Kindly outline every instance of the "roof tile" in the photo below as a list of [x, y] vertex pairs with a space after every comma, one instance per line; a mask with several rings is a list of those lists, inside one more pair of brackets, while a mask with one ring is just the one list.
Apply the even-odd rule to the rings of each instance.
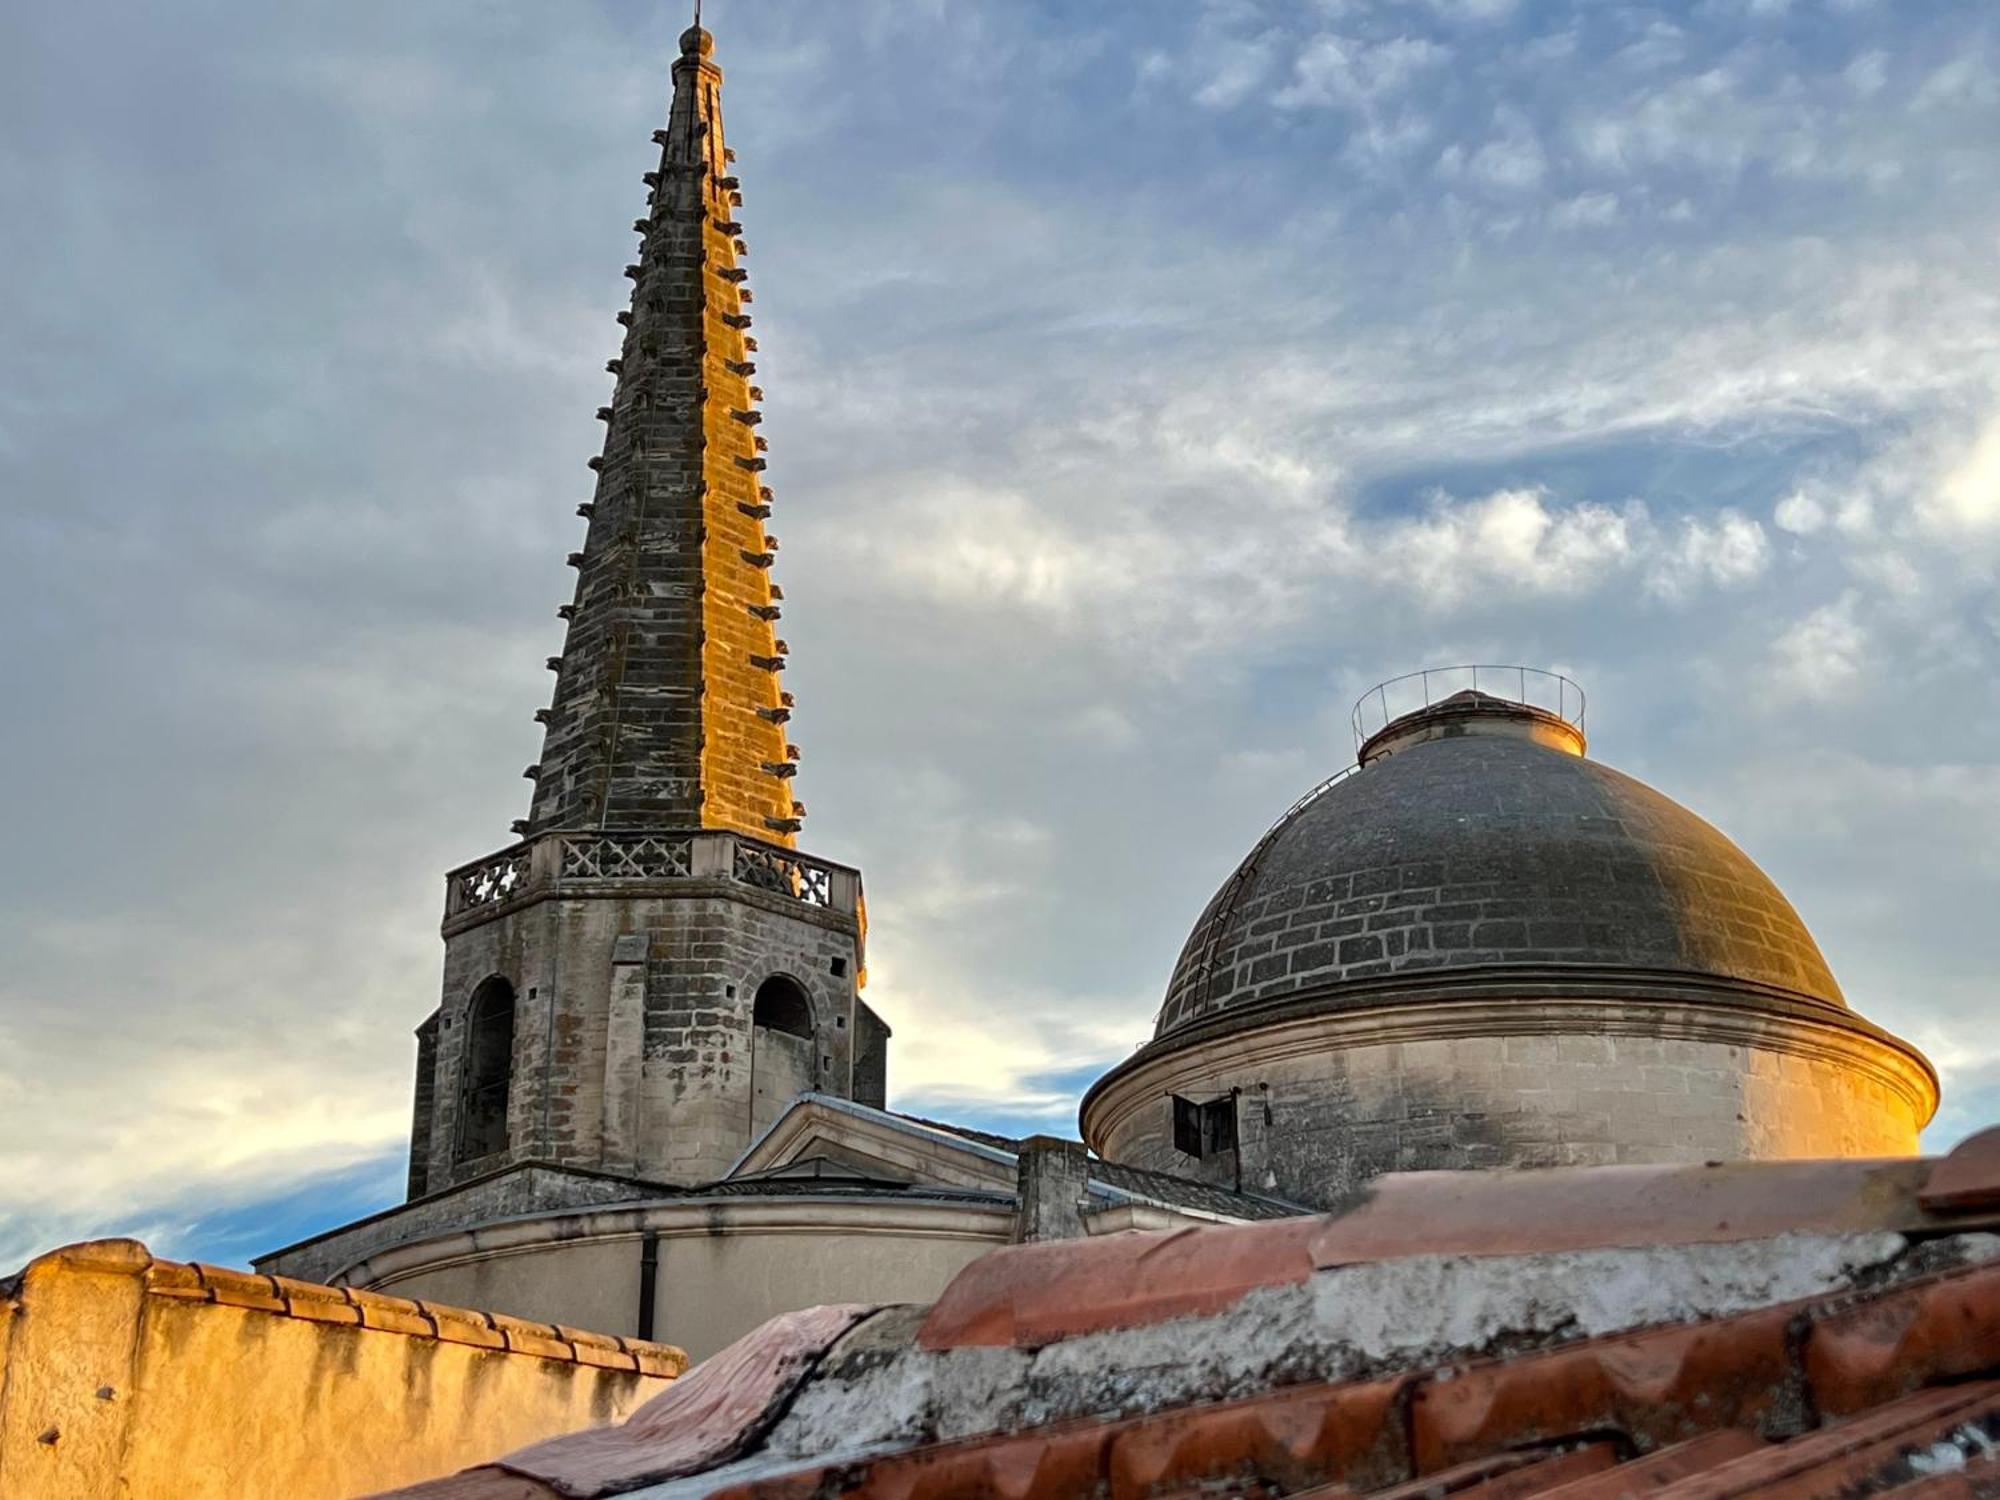
[[512, 1352], [525, 1352], [569, 1361], [574, 1358], [574, 1352], [566, 1340], [562, 1339], [553, 1325], [496, 1313], [488, 1315], [492, 1326], [505, 1338], [505, 1347]]
[[270, 1276], [239, 1271], [203, 1263], [195, 1263], [194, 1267], [215, 1302], [236, 1307], [283, 1313], [289, 1312], [289, 1307]]
[[1339, 1476], [1350, 1485], [1369, 1488], [1400, 1476], [1407, 1439], [1400, 1397], [1408, 1382], [1401, 1378], [1353, 1385], [1308, 1387], [1116, 1425], [1110, 1449], [1110, 1493], [1116, 1500], [1153, 1494], [1169, 1485], [1205, 1484], [1230, 1480], [1276, 1482], [1289, 1489]]
[[1918, 1196], [1923, 1207], [1934, 1212], [1959, 1212], [2000, 1206], [2000, 1126], [1979, 1132], [1958, 1145], [1933, 1167]]
[[1763, 1450], [1768, 1444], [1759, 1435], [1743, 1429], [1726, 1428], [1667, 1447], [1625, 1463], [1614, 1470], [1573, 1481], [1542, 1492], [1540, 1500], [1631, 1500], [1660, 1491], [1687, 1477], [1736, 1458]]
[[1803, 1364], [1821, 1412], [1844, 1416], [1873, 1407], [1934, 1382], [1960, 1378], [2000, 1367], [2000, 1266], [1984, 1266], [1897, 1288], [1852, 1306], [1823, 1312], [1815, 1318], [1803, 1348]]
[[289, 1315], [300, 1319], [343, 1325], [359, 1325], [362, 1320], [360, 1310], [354, 1306], [346, 1289], [327, 1285], [274, 1276], [272, 1280], [276, 1290], [284, 1298]]
[[382, 1293], [350, 1288], [348, 1296], [360, 1315], [363, 1326], [376, 1330], [397, 1332], [417, 1336], [436, 1336], [436, 1325], [420, 1303]]
[[417, 1306], [431, 1321], [435, 1329], [435, 1337], [441, 1341], [491, 1349], [506, 1349], [506, 1336], [494, 1326], [489, 1315], [478, 1311], [419, 1301]]
[[1147, 1325], [1178, 1317], [1220, 1312], [1257, 1287], [1303, 1282], [1313, 1270], [1307, 1248], [1318, 1221], [1298, 1218], [1261, 1223], [1003, 1247], [973, 1261], [956, 1275], [919, 1329], [918, 1344], [929, 1349], [975, 1346], [1036, 1346], [1089, 1332]]
[[1470, 1366], [1446, 1380], [1428, 1379], [1416, 1393], [1412, 1416], [1413, 1449], [1418, 1473], [1429, 1473], [1501, 1448], [1594, 1431], [1619, 1431], [1647, 1446], [1663, 1446], [1720, 1426], [1754, 1426], [1768, 1418], [1794, 1382], [1787, 1332], [1796, 1310], [1780, 1307], [1710, 1322], [1662, 1327], [1635, 1335], [1593, 1340], [1568, 1348]]
[[1682, 1480], [1672, 1488], [1673, 1500], [1723, 1500], [1753, 1492], [1776, 1500], [1787, 1494], [1820, 1496], [1871, 1493], [1884, 1487], [1895, 1461], [1959, 1429], [1974, 1419], [2000, 1415], [2000, 1381], [1925, 1391], [1866, 1414], [1735, 1459]]

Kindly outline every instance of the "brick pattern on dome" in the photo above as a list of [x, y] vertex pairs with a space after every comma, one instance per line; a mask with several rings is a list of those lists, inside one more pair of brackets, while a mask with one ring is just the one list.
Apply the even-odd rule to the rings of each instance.
[[1194, 929], [1173, 976], [1158, 1026], [1162, 1034], [1224, 1009], [1276, 1000], [1351, 981], [1512, 964], [1678, 971], [1772, 986], [1838, 1004], [1842, 993], [1796, 912], [1758, 867], [1712, 826], [1643, 784], [1600, 765], [1525, 742], [1467, 738], [1423, 744], [1369, 767], [1306, 806], [1211, 903]]

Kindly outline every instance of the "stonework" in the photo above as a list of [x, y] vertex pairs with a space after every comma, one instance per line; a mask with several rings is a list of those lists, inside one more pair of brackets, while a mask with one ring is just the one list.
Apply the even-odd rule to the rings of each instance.
[[1528, 669], [1503, 669], [1522, 696], [1459, 692], [1394, 719], [1360, 742], [1359, 764], [1295, 804], [1222, 885], [1187, 939], [1149, 1043], [1097, 1081], [1081, 1104], [1081, 1142], [1011, 1139], [886, 1112], [888, 1027], [864, 1004], [866, 909], [858, 871], [801, 852], [779, 614], [741, 230], [710, 37], [686, 32], [642, 235], [598, 473], [568, 626], [530, 812], [515, 843], [446, 875], [442, 1004], [418, 1029], [408, 1206], [267, 1255], [265, 1265], [558, 1320], [665, 1335], [707, 1353], [763, 1317], [814, 1301], [921, 1300], [994, 1244], [1271, 1218], [1354, 1202], [1385, 1174], [1453, 1169], [1602, 1166], [1909, 1153], [1937, 1104], [1936, 1077], [1920, 1053], [1852, 1012], [1810, 933], [1774, 883], [1722, 833], [1654, 789], [1587, 759], [1582, 718], [1528, 703]]
[[723, 138], [719, 70], [710, 58], [705, 35], [676, 65], [674, 99], [644, 220], [631, 304], [612, 403], [600, 412], [608, 425], [583, 551], [573, 558], [579, 579], [550, 711], [529, 830], [595, 827], [730, 828], [789, 844], [802, 816], [790, 790], [797, 759], [787, 739], [788, 700], [778, 684], [785, 653], [775, 631], [780, 595], [770, 575], [776, 546], [763, 525], [770, 512], [753, 363], [738, 212], [742, 199]]
[[854, 980], [860, 968], [860, 936], [855, 916], [721, 879], [690, 878], [644, 895], [615, 885], [596, 897], [523, 899], [447, 936], [444, 1007], [440, 1010], [433, 1069], [440, 1081], [461, 1077], [468, 1004], [488, 976], [506, 975], [520, 997], [508, 1099], [509, 1147], [499, 1156], [465, 1159], [457, 1155], [464, 1090], [436, 1086], [423, 1183], [432, 1189], [518, 1161], [535, 1160], [614, 1171], [666, 1182], [694, 1182], [721, 1176], [752, 1139], [753, 998], [763, 980], [783, 974], [810, 999], [815, 1088], [847, 1098], [854, 1095], [853, 1038], [865, 1023]]
[[[1358, 767], [1297, 803], [1255, 847], [1205, 909], [1178, 960], [1152, 1042], [1097, 1082], [1082, 1103], [1083, 1138], [1106, 1157], [1332, 1206], [1384, 1172], [1512, 1166], [1594, 1165], [1909, 1153], [1938, 1104], [1936, 1076], [1919, 1052], [1852, 1013], [1806, 926], [1763, 870], [1715, 828], [1652, 788], [1585, 759], [1582, 727], [1528, 704], [1468, 691], [1391, 722], [1361, 746]], [[1234, 1112], [1235, 1145], [1190, 1156], [1174, 1145], [1173, 1096]]]
[[1935, 1083], [1904, 1048], [1865, 1032], [1817, 1019], [1702, 1006], [1516, 999], [1487, 1005], [1324, 1013], [1217, 1036], [1120, 1072], [1085, 1102], [1085, 1134], [1091, 1147], [1116, 1160], [1230, 1184], [1238, 1168], [1233, 1154], [1194, 1160], [1174, 1149], [1168, 1096], [1211, 1097], [1237, 1088], [1243, 1186], [1273, 1188], [1310, 1207], [1333, 1208], [1382, 1172], [1515, 1166], [1591, 1166], [1809, 1157], [1908, 1155], [1936, 1103]]
[[[764, 461], [737, 211], [742, 198], [721, 129], [720, 83], [707, 32], [686, 34], [648, 204], [617, 376], [589, 521], [556, 682], [525, 840], [447, 876], [443, 1004], [419, 1029], [409, 1191], [416, 1198], [531, 1160], [680, 1184], [718, 1178], [794, 1095], [807, 1090], [879, 1102], [886, 1087], [887, 1028], [858, 999], [866, 963], [859, 873], [794, 850], [803, 809], [791, 795], [797, 756], [786, 735], [792, 704], [779, 685], [783, 656]], [[759, 987], [776, 980], [795, 998], [783, 1030], [758, 1024]]]

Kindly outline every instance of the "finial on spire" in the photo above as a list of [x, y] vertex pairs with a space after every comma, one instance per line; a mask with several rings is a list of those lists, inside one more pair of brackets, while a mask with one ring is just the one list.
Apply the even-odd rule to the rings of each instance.
[[702, 0], [695, 0], [693, 24], [680, 38], [680, 48], [684, 57], [706, 56], [713, 51], [713, 37], [702, 28], [701, 18]]

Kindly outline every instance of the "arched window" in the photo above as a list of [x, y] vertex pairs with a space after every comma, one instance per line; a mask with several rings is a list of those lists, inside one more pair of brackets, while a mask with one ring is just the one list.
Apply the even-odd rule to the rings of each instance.
[[468, 1008], [461, 1054], [461, 1081], [462, 1093], [458, 1156], [461, 1161], [474, 1160], [505, 1150], [509, 1144], [508, 1101], [513, 1055], [515, 992], [508, 980], [495, 976], [480, 983]]
[[810, 999], [799, 984], [786, 976], [771, 976], [755, 992], [752, 1019], [752, 1134], [766, 1130], [798, 1095], [815, 1088], [815, 1038]]
[[810, 1038], [813, 1033], [810, 1001], [797, 983], [784, 975], [774, 975], [764, 981], [756, 992], [753, 1005], [753, 1024], [798, 1037]]

